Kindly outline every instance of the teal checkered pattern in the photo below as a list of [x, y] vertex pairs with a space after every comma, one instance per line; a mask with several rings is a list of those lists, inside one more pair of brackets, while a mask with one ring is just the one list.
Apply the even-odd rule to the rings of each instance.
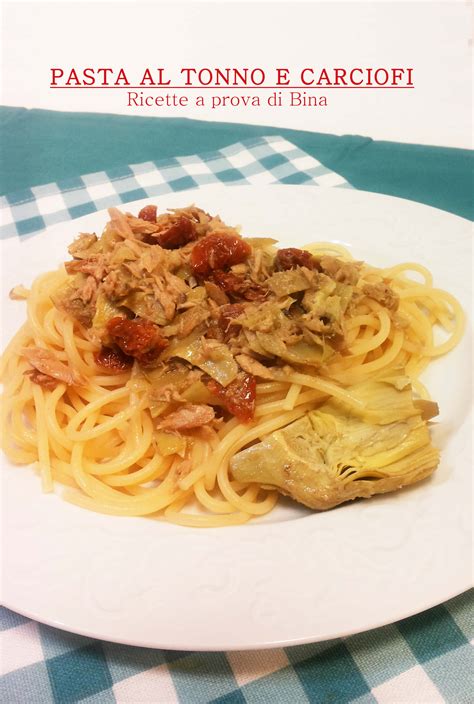
[[473, 700], [472, 620], [472, 592], [467, 592], [444, 604], [392, 625], [347, 638], [276, 650], [218, 653], [199, 653], [145, 649], [99, 641], [67, 633], [29, 620], [6, 609], [0, 609], [3, 675], [0, 679], [0, 702], [7, 704], [70, 704], [74, 702], [128, 704], [202, 704], [210, 702], [222, 704], [309, 704], [435, 704], [446, 702], [453, 704], [470, 704]]
[[294, 184], [350, 187], [344, 178], [323, 166], [320, 162], [281, 137], [273, 136], [255, 138], [231, 145], [220, 150], [201, 154], [130, 165], [85, 175], [31, 188], [0, 197], [0, 238], [30, 235], [57, 223], [74, 219], [109, 207], [122, 205], [139, 199], [158, 196], [210, 184], [222, 183], [228, 185], [259, 184]]
[[[467, 704], [474, 701], [471, 614], [473, 593], [469, 592], [432, 609], [392, 625], [347, 638], [282, 649], [220, 653], [200, 653], [144, 649], [100, 641], [64, 632], [35, 622], [5, 609], [0, 609], [0, 702], [4, 704], [68, 704], [81, 701], [90, 704], [203, 704], [209, 702], [224, 704], [348, 704], [436, 704], [440, 703]], [[132, 165], [36, 187], [0, 198], [1, 237], [31, 236], [49, 226], [115, 205], [213, 183], [236, 184], [288, 183], [322, 186], [351, 187], [345, 179], [279, 136], [246, 140], [215, 152]]]

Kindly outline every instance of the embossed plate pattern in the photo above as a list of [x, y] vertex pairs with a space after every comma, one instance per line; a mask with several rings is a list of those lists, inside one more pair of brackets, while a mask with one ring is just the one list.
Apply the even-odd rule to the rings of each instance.
[[[470, 331], [458, 348], [447, 357], [433, 363], [424, 378], [442, 410], [433, 437], [442, 451], [442, 463], [433, 478], [405, 491], [347, 505], [326, 513], [314, 514], [286, 501], [264, 520], [241, 527], [206, 530], [182, 528], [147, 519], [119, 518], [94, 514], [64, 503], [57, 495], [42, 495], [38, 479], [29, 468], [13, 467], [2, 456], [2, 545], [3, 549], [2, 600], [7, 607], [51, 625], [103, 639], [144, 646], [197, 650], [223, 650], [280, 646], [331, 638], [373, 628], [409, 615], [452, 597], [470, 587], [471, 510]], [[413, 259], [431, 268], [436, 284], [454, 293], [467, 310], [471, 302], [470, 223], [444, 212], [401, 199], [355, 191], [297, 186], [210, 186], [193, 192], [175, 193], [156, 199], [160, 208], [187, 205], [191, 200], [233, 224], [241, 223], [244, 234], [277, 236], [285, 247], [317, 240], [332, 240], [348, 244], [355, 256], [380, 266]], [[28, 285], [36, 274], [54, 267], [65, 258], [65, 247], [79, 231], [100, 231], [107, 217], [102, 211], [52, 228], [33, 237], [3, 242], [3, 343], [14, 333], [24, 312], [21, 304], [7, 300], [9, 289], [18, 282]], [[142, 203], [126, 204], [135, 213]]]

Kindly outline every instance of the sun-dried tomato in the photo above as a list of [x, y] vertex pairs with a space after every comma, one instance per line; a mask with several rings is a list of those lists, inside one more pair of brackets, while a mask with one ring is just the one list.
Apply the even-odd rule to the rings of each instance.
[[196, 239], [197, 235], [195, 223], [188, 218], [180, 215], [177, 220], [168, 227], [156, 233], [151, 234], [147, 241], [153, 244], [158, 244], [165, 249], [177, 249]]
[[137, 319], [131, 320], [120, 317], [114, 317], [107, 324], [107, 330], [112, 340], [121, 350], [124, 354], [135, 358], [141, 364], [145, 366], [151, 364], [159, 355], [161, 351], [167, 347], [168, 341], [162, 337], [158, 326], [150, 321], [143, 319]]
[[218, 324], [222, 331], [228, 333], [231, 328], [236, 328], [237, 326], [231, 322], [238, 317], [244, 312], [245, 308], [244, 304], [235, 303], [237, 304], [228, 304], [224, 305], [219, 308], [219, 317]]
[[231, 272], [227, 272], [220, 270], [215, 270], [210, 276], [210, 280], [217, 285], [220, 289], [226, 293], [237, 293], [242, 290], [244, 282], [244, 276], [234, 274]]
[[141, 209], [138, 215], [138, 218], [151, 222], [155, 223], [157, 218], [157, 206], [153, 205], [148, 205]]
[[159, 344], [146, 352], [135, 355], [135, 358], [139, 364], [143, 367], [152, 367], [165, 347], [169, 344], [168, 341], [162, 338]]
[[94, 358], [97, 365], [106, 370], [112, 374], [119, 374], [128, 370], [133, 365], [133, 357], [130, 356], [123, 353], [121, 349], [115, 349], [108, 347], [102, 347], [99, 351], [94, 354]]
[[207, 385], [208, 389], [217, 397], [228, 411], [242, 422], [248, 422], [252, 420], [255, 412], [256, 396], [256, 379], [253, 375], [242, 372], [237, 377], [237, 378], [226, 387], [224, 387], [214, 380], [210, 380]]
[[296, 248], [285, 248], [279, 250], [276, 255], [274, 262], [274, 267], [276, 271], [283, 271], [304, 266], [310, 269], [315, 268], [316, 262], [313, 256], [310, 252]]
[[226, 293], [236, 298], [242, 298], [249, 301], [255, 301], [265, 299], [269, 291], [260, 285], [255, 283], [243, 275], [237, 275], [231, 272], [226, 272], [218, 270], [213, 272], [210, 279]]
[[214, 233], [206, 236], [197, 242], [191, 253], [191, 266], [195, 274], [202, 277], [209, 275], [212, 271], [225, 269], [244, 261], [250, 256], [252, 250], [249, 244], [236, 235], [226, 234], [226, 235]]
[[219, 319], [215, 320], [210, 319], [212, 320], [208, 321], [208, 322], [205, 334], [206, 339], [211, 339], [216, 340], [220, 342], [224, 342], [226, 338], [221, 327], [219, 323]]

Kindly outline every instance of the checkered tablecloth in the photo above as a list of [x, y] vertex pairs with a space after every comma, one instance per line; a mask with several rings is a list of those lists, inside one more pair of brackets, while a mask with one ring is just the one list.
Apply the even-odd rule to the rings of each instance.
[[[443, 702], [459, 704], [474, 702], [471, 611], [473, 602], [471, 591], [419, 615], [373, 631], [338, 640], [274, 650], [219, 653], [199, 653], [143, 649], [89, 639], [42, 625], [5, 609], [0, 609], [0, 703], [5, 704], [68, 704], [79, 701], [94, 704], [173, 704], [204, 704], [210, 702], [222, 704], [346, 704], [437, 704]], [[215, 152], [131, 165], [23, 190], [0, 198], [1, 238], [33, 236], [49, 225], [70, 220], [111, 206], [213, 183], [236, 184], [299, 184], [351, 188], [346, 180], [278, 135], [246, 140]]]
[[106, 171], [97, 172], [23, 190], [0, 197], [1, 238], [30, 235], [51, 225], [73, 219], [113, 206], [119, 206], [132, 201], [211, 184], [241, 185], [248, 184], [282, 184], [351, 187], [343, 177], [326, 168], [317, 160], [283, 138], [276, 136], [249, 139], [212, 152], [124, 166]]
[[469, 639], [472, 635], [472, 594], [466, 593], [444, 604], [392, 625], [343, 639], [283, 649], [221, 653], [199, 653], [145, 649], [98, 641], [60, 631], [24, 618], [6, 609], [0, 610], [1, 662], [3, 675], [0, 679], [0, 701], [4, 704], [68, 704], [79, 701], [91, 704], [202, 704], [210, 702], [217, 704], [342, 704], [350, 702], [357, 704], [470, 704], [473, 700], [473, 658]]

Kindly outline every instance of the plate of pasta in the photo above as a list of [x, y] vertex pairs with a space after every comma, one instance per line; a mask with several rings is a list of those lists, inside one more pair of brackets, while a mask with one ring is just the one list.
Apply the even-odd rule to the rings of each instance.
[[14, 610], [51, 625], [109, 640], [152, 647], [205, 650], [275, 647], [341, 636], [382, 625], [440, 602], [470, 587], [470, 286], [470, 224], [458, 217], [405, 200], [348, 190], [275, 185], [262, 187], [212, 186], [110, 208], [27, 237], [2, 242], [2, 470], [4, 567], [2, 602]]

